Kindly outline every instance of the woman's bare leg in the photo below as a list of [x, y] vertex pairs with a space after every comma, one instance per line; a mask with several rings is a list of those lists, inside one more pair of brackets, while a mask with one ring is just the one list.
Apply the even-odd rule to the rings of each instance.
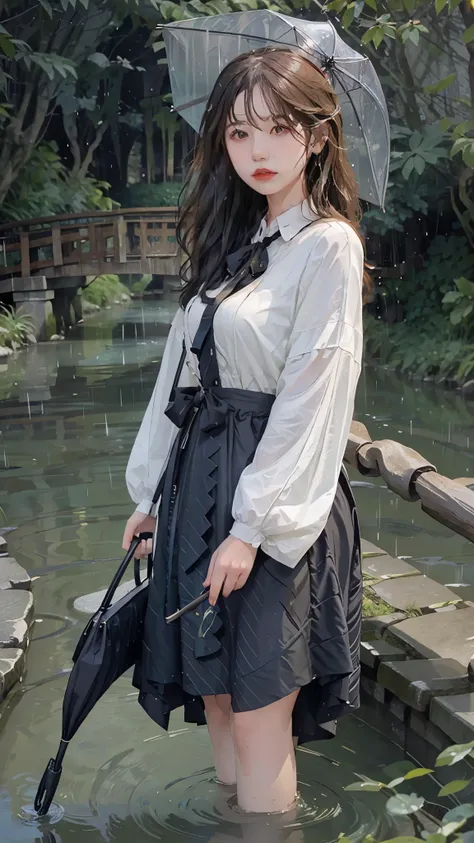
[[217, 777], [222, 784], [236, 784], [236, 771], [234, 745], [231, 730], [231, 700], [230, 695], [215, 695], [213, 696], [203, 696], [206, 714], [206, 718], [212, 744]]
[[237, 794], [239, 807], [248, 812], [265, 812], [286, 811], [294, 805], [297, 791], [295, 753], [292, 735], [292, 713], [298, 694], [298, 690], [288, 696], [258, 710], [232, 714], [232, 732], [234, 741], [237, 778]]

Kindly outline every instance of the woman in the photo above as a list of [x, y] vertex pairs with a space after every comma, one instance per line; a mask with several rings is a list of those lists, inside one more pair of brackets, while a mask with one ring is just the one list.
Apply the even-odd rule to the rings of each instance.
[[[208, 102], [187, 184], [189, 194], [180, 215], [177, 239], [189, 258], [181, 276], [186, 284], [169, 335], [156, 386], [136, 440], [127, 470], [128, 489], [138, 507], [126, 525], [123, 546], [127, 548], [134, 532], [155, 530], [154, 500], [160, 500], [143, 654], [134, 676], [142, 707], [165, 729], [172, 709], [184, 704], [186, 721], [208, 724], [219, 782], [237, 785], [238, 806], [248, 812], [283, 812], [294, 806], [296, 793], [294, 737], [299, 743], [334, 736], [336, 718], [358, 707], [361, 598], [360, 543], [356, 510], [342, 462], [351, 422], [362, 351], [363, 250], [358, 232], [356, 184], [344, 150], [339, 105], [326, 77], [307, 58], [290, 48], [265, 48], [239, 57], [224, 68]], [[209, 601], [167, 626], [164, 618], [200, 595], [203, 587], [210, 587]], [[257, 177], [262, 168], [275, 174]], [[143, 555], [152, 549], [142, 542]]]

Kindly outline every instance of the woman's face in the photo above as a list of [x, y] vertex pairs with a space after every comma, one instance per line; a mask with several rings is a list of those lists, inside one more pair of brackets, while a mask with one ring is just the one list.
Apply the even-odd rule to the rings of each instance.
[[[272, 118], [258, 85], [253, 89], [253, 107], [257, 129], [246, 121], [244, 105], [244, 92], [240, 93], [236, 99], [234, 109], [237, 123], [231, 124], [229, 114], [225, 134], [225, 144], [232, 164], [239, 177], [254, 190], [265, 196], [269, 196], [291, 187], [302, 180], [307, 161], [313, 151], [318, 153], [324, 144], [318, 140], [307, 150], [303, 129], [300, 124], [296, 126], [295, 134], [291, 133], [284, 119]], [[253, 174], [259, 169], [271, 170], [275, 175], [267, 179], [260, 179]]]

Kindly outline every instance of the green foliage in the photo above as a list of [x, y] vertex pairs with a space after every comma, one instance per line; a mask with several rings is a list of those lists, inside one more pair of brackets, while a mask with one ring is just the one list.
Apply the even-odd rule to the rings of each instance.
[[85, 300], [90, 303], [102, 307], [111, 304], [117, 300], [120, 300], [122, 296], [130, 297], [127, 288], [122, 283], [117, 275], [108, 274], [99, 276], [84, 288], [82, 295]]
[[126, 208], [143, 207], [176, 207], [184, 183], [180, 182], [164, 182], [157, 184], [136, 184], [127, 186], [123, 192], [121, 199], [121, 205]]
[[470, 377], [474, 369], [474, 344], [450, 337], [449, 332], [449, 323], [440, 316], [418, 327], [404, 323], [389, 325], [369, 314], [364, 315], [364, 339], [366, 353], [381, 364], [417, 378], [433, 377], [438, 381], [453, 381], [460, 384]]
[[384, 210], [371, 205], [364, 213], [364, 222], [369, 232], [383, 236], [392, 231], [404, 232], [406, 222], [415, 216], [426, 215], [429, 209], [441, 209], [449, 200], [449, 187], [452, 182], [452, 176], [447, 149], [448, 135], [435, 125], [426, 127], [421, 131], [413, 133], [404, 126], [393, 124], [391, 128], [391, 152], [390, 173]]
[[442, 301], [444, 305], [450, 305], [450, 323], [455, 326], [461, 325], [467, 328], [469, 334], [474, 331], [474, 283], [463, 276], [455, 279], [456, 289], [445, 294]]
[[[422, 819], [418, 813], [424, 806], [425, 799], [415, 793], [408, 794], [397, 792], [398, 787], [415, 778], [433, 775], [434, 771], [428, 768], [413, 768], [403, 775], [397, 777], [388, 783], [372, 780], [359, 774], [359, 781], [345, 787], [345, 791], [368, 792], [381, 792], [387, 795], [386, 811], [392, 816], [413, 817], [413, 834], [399, 837], [381, 843], [414, 843], [422, 839], [430, 843], [453, 843], [458, 840], [464, 843], [472, 843], [473, 832], [462, 833], [466, 822], [474, 817], [474, 804], [470, 803], [461, 804], [446, 812], [435, 833], [429, 833], [424, 830]], [[438, 755], [435, 764], [436, 768], [454, 765], [467, 757], [474, 758], [474, 740], [468, 743], [450, 746]], [[461, 792], [471, 783], [472, 779], [454, 780], [441, 788], [438, 794], [439, 798]], [[373, 838], [367, 837], [364, 843], [372, 843]], [[340, 834], [339, 842], [349, 839]]]
[[26, 314], [22, 313], [21, 308], [17, 309], [0, 306], [0, 346], [16, 349], [30, 341], [34, 341], [34, 324], [32, 318]]
[[110, 184], [89, 177], [71, 174], [59, 157], [55, 144], [43, 143], [35, 149], [18, 176], [0, 209], [0, 219], [4, 221], [34, 218], [84, 210], [111, 210], [118, 205], [105, 194]]
[[[406, 318], [407, 324], [419, 330], [419, 325], [430, 321], [442, 313], [442, 303], [445, 294], [452, 289], [457, 277], [474, 277], [474, 254], [470, 249], [466, 239], [461, 236], [455, 236], [445, 237], [438, 234], [431, 242], [426, 252], [424, 267], [404, 279], [401, 285], [404, 299], [407, 303], [407, 313]], [[447, 335], [453, 336], [448, 326]]]
[[150, 283], [152, 279], [152, 275], [148, 274], [144, 274], [146, 275], [142, 275], [140, 279], [135, 281], [131, 284], [129, 288], [131, 292], [138, 295], [143, 293], [146, 289]]

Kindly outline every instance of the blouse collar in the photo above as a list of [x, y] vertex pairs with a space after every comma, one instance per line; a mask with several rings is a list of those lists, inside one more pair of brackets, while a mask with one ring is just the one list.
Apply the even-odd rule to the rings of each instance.
[[318, 218], [318, 216], [310, 207], [308, 199], [304, 199], [303, 201], [285, 211], [272, 221], [267, 228], [264, 214], [258, 231], [252, 238], [252, 242], [256, 242], [260, 241], [266, 236], [270, 236], [279, 229], [283, 240], [289, 241], [305, 227], [309, 222]]

